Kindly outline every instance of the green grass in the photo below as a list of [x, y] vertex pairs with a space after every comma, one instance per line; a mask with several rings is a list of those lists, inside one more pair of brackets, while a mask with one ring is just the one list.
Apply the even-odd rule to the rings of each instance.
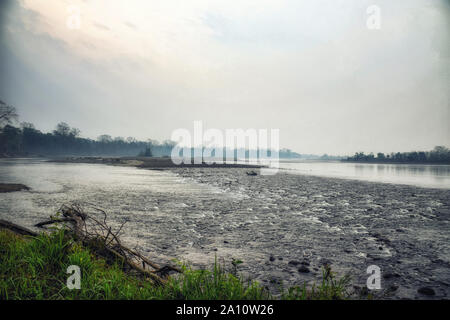
[[[6, 230], [0, 230], [0, 300], [9, 299], [90, 299], [184, 299], [188, 300], [201, 299], [215, 300], [220, 299], [242, 300], [247, 299], [272, 299], [273, 297], [257, 282], [245, 281], [234, 271], [228, 272], [216, 262], [210, 270], [195, 270], [182, 264], [183, 273], [169, 278], [167, 284], [163, 286], [157, 286], [147, 279], [137, 277], [123, 271], [122, 265], [118, 262], [108, 263], [103, 259], [94, 255], [90, 249], [74, 241], [61, 230], [48, 234], [44, 233], [36, 237], [25, 237], [16, 235]], [[345, 288], [348, 283], [347, 277], [336, 281], [333, 276], [326, 276], [319, 286], [307, 289], [306, 287], [294, 287], [287, 290], [283, 290], [282, 299], [342, 299], [346, 298]], [[70, 275], [66, 271], [69, 265], [78, 265], [81, 270], [81, 290], [69, 290], [66, 285], [66, 280]]]

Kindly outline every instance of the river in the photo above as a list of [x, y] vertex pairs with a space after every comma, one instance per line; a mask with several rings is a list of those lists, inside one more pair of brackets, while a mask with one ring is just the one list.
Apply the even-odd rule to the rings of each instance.
[[[174, 259], [186, 261], [197, 267], [207, 266], [214, 262], [215, 257], [227, 264], [234, 258], [244, 261], [239, 267], [242, 274], [257, 280], [275, 292], [282, 281], [286, 285], [298, 285], [320, 281], [322, 265], [329, 262], [338, 274], [351, 273], [357, 286], [365, 287], [367, 266], [375, 264], [393, 276], [384, 280], [383, 285], [395, 299], [418, 297], [417, 289], [422, 286], [432, 286], [436, 292], [435, 299], [450, 296], [450, 237], [448, 233], [450, 209], [449, 166], [421, 166], [309, 162], [283, 162], [279, 174], [272, 176], [248, 176], [245, 169], [180, 168], [162, 171], [98, 164], [68, 163], [54, 163], [41, 159], [1, 159], [0, 164], [0, 183], [21, 183], [31, 187], [30, 191], [6, 193], [0, 194], [0, 218], [31, 228], [36, 223], [46, 219], [63, 204], [77, 201], [88, 209], [95, 206], [107, 211], [111, 227], [117, 227], [126, 221], [121, 237], [124, 243], [137, 249], [156, 262], [166, 263]], [[309, 273], [300, 273], [294, 261], [308, 263]]]

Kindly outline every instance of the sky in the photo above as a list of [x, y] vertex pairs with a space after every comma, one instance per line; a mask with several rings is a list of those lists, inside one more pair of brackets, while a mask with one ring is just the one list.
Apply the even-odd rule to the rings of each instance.
[[[80, 129], [83, 137], [95, 138], [102, 134], [160, 140], [169, 139], [174, 129], [185, 128], [192, 131], [194, 121], [202, 121], [205, 129], [280, 129], [280, 146], [302, 153], [343, 155], [358, 152], [383, 152], [428, 150], [437, 145], [450, 145], [450, 0], [242, 0], [238, 1], [222, 0], [157, 1], [145, 0], [1, 0], [0, 5], [0, 99], [17, 107], [21, 121], [32, 122], [41, 131], [51, 131], [60, 120]], [[376, 14], [369, 8], [373, 4], [380, 10]]]

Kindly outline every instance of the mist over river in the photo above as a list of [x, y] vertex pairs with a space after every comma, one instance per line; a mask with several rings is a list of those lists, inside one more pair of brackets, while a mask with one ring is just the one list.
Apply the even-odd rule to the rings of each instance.
[[55, 213], [61, 205], [74, 201], [93, 205], [107, 211], [113, 227], [125, 222], [122, 237], [125, 244], [138, 249], [154, 261], [162, 263], [175, 259], [188, 261], [195, 267], [208, 267], [216, 258], [228, 264], [233, 257], [243, 261], [239, 268], [243, 275], [259, 281], [276, 294], [281, 283], [287, 286], [320, 280], [323, 264], [330, 264], [338, 275], [350, 274], [356, 290], [365, 286], [367, 277], [366, 270], [369, 265], [379, 265], [383, 274], [381, 295], [388, 298], [424, 298], [416, 291], [422, 286], [432, 287], [436, 294], [433, 298], [444, 298], [450, 296], [450, 188], [449, 184], [450, 166], [427, 166], [373, 165], [326, 163], [313, 164], [281, 163], [282, 170], [275, 176], [248, 176], [245, 168], [178, 168], [162, 171], [141, 169], [132, 167], [76, 163], [54, 163], [39, 159], [2, 159], [0, 163], [0, 183], [24, 183], [32, 190], [0, 194], [0, 218], [31, 228], [36, 223]]

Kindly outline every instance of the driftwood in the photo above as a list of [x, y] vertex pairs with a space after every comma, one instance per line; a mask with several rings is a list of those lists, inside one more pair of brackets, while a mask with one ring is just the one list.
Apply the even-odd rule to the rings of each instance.
[[84, 211], [82, 207], [76, 204], [70, 205], [63, 205], [58, 212], [61, 216], [55, 217], [37, 224], [34, 226], [43, 227], [47, 225], [62, 223], [67, 230], [78, 240], [92, 248], [95, 253], [107, 259], [114, 259], [123, 262], [124, 268], [128, 271], [134, 271], [140, 275], [151, 279], [155, 284], [162, 285], [166, 282], [169, 272], [181, 272], [181, 270], [172, 266], [160, 266], [146, 258], [139, 253], [123, 245], [119, 239], [119, 235], [125, 223], [122, 223], [117, 230], [113, 230], [107, 223], [107, 214], [104, 210], [94, 207], [89, 214]]
[[37, 236], [37, 233], [34, 232], [30, 230], [15, 224], [7, 221], [5, 220], [1, 220], [0, 218], [0, 229], [7, 229], [17, 234], [31, 236]]

